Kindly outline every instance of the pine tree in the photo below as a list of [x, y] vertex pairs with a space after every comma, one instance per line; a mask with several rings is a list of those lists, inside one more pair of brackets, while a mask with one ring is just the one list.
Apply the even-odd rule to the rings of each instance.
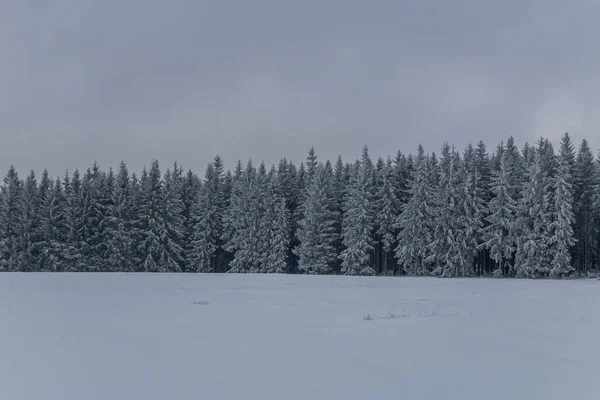
[[110, 192], [111, 197], [108, 218], [111, 229], [108, 239], [107, 248], [108, 256], [110, 260], [111, 269], [118, 271], [132, 272], [136, 270], [140, 261], [137, 257], [134, 246], [134, 240], [135, 232], [134, 228], [135, 216], [135, 205], [133, 196], [132, 185], [128, 169], [125, 162], [121, 162], [116, 176], [113, 183], [113, 178], [109, 176], [107, 182], [113, 188], [105, 191], [107, 196]]
[[374, 224], [370, 191], [372, 183], [372, 168], [365, 149], [362, 159], [345, 199], [342, 232], [343, 243], [345, 247], [339, 257], [342, 261], [341, 272], [347, 275], [372, 275], [376, 272], [371, 265], [371, 253], [374, 243], [372, 235]]
[[194, 212], [196, 220], [192, 236], [192, 245], [190, 255], [190, 259], [191, 263], [189, 268], [194, 271], [203, 272], [217, 272], [217, 252], [222, 247], [221, 238], [223, 234], [223, 211], [224, 203], [222, 189], [222, 172], [219, 173], [215, 168], [213, 163], [210, 163], [206, 169], [204, 182], [198, 194], [198, 198]]
[[101, 248], [104, 238], [103, 234], [105, 211], [100, 200], [100, 193], [102, 181], [102, 174], [97, 163], [94, 163], [91, 169], [87, 169], [82, 180], [79, 210], [80, 214], [79, 226], [81, 230], [79, 235], [80, 241], [80, 250], [84, 261], [89, 271], [99, 271], [103, 262]]
[[473, 211], [473, 202], [470, 195], [473, 191], [469, 186], [466, 170], [458, 152], [453, 149], [448, 153], [446, 145], [442, 152], [442, 159], [440, 166], [445, 169], [440, 170], [440, 195], [437, 200], [436, 218], [438, 222], [434, 235], [433, 249], [438, 252], [436, 256], [437, 260], [437, 267], [434, 273], [445, 277], [464, 276], [470, 276], [473, 272], [473, 264], [476, 246], [476, 234], [480, 226], [470, 218]]
[[299, 247], [293, 249], [299, 258], [298, 270], [308, 274], [327, 274], [331, 272], [333, 263], [337, 256], [335, 245], [336, 240], [335, 223], [337, 216], [331, 208], [332, 203], [328, 194], [330, 179], [324, 167], [320, 165], [317, 169], [315, 176], [308, 187], [302, 206], [304, 212], [298, 228]]
[[22, 184], [14, 167], [15, 166], [11, 166], [4, 179], [4, 184], [1, 191], [0, 200], [0, 226], [1, 230], [0, 235], [0, 270], [17, 270], [19, 257], [18, 250], [19, 241], [18, 240], [19, 216], [21, 198], [22, 194]]
[[182, 219], [183, 204], [181, 196], [181, 180], [179, 179], [175, 169], [172, 171], [168, 169], [165, 173], [162, 187], [159, 191], [160, 217], [160, 226], [159, 224], [161, 248], [160, 259], [161, 269], [171, 272], [182, 272], [183, 256], [182, 240], [184, 233]]
[[71, 178], [67, 171], [64, 176], [63, 181], [64, 202], [63, 205], [63, 226], [62, 261], [64, 265], [63, 269], [68, 272], [85, 271], [85, 265], [78, 247], [77, 236], [77, 206], [78, 196], [80, 192], [80, 183], [78, 173], [74, 174], [77, 178]]
[[269, 273], [282, 273], [287, 271], [288, 267], [290, 228], [289, 213], [286, 206], [285, 197], [283, 196], [282, 187], [273, 167], [270, 172], [268, 186], [266, 190], [264, 214], [262, 218], [262, 235], [267, 245], [265, 251], [265, 256], [262, 264], [262, 272]]
[[230, 263], [230, 268], [228, 272], [235, 273], [260, 272], [261, 256], [258, 251], [262, 246], [261, 238], [256, 235], [259, 218], [261, 211], [259, 203], [260, 199], [257, 187], [257, 172], [250, 160], [242, 174], [234, 183], [229, 205], [225, 217], [227, 227], [224, 246], [226, 250], [233, 254], [233, 259]]
[[297, 232], [298, 224], [294, 217], [297, 213], [298, 208], [300, 203], [302, 190], [297, 184], [299, 182], [298, 177], [298, 172], [296, 166], [291, 162], [284, 158], [278, 163], [277, 175], [285, 201], [287, 211], [289, 228], [288, 251], [288, 265], [290, 273], [295, 273], [298, 260], [293, 250], [299, 243], [297, 239]]
[[[335, 242], [336, 254], [341, 254], [343, 247], [342, 233], [343, 217], [343, 209], [344, 197], [346, 196], [349, 185], [349, 176], [346, 167], [341, 156], [338, 156], [333, 172], [332, 203], [332, 211], [336, 217], [334, 226], [335, 232]], [[335, 274], [339, 274], [341, 269], [341, 262], [342, 260], [337, 257], [334, 268]]]
[[592, 214], [592, 229], [594, 236], [593, 249], [594, 247], [593, 253], [595, 261], [595, 267], [598, 267], [598, 262], [600, 259], [600, 152], [599, 150], [596, 162], [595, 174], [595, 183], [591, 200], [593, 213]]
[[99, 241], [93, 246], [93, 251], [98, 260], [97, 262], [98, 270], [104, 272], [119, 271], [120, 259], [118, 252], [117, 240], [119, 240], [118, 226], [118, 222], [114, 215], [114, 203], [115, 177], [111, 168], [107, 173], [101, 172], [99, 176], [99, 180], [97, 188], [97, 199], [100, 218], [100, 224], [98, 228]]
[[41, 204], [40, 211], [41, 213], [40, 226], [43, 238], [40, 243], [39, 263], [41, 271], [62, 271], [64, 267], [64, 253], [63, 244], [65, 240], [65, 231], [64, 210], [65, 200], [61, 182], [58, 177], [43, 194], [41, 198]]
[[545, 276], [549, 271], [549, 240], [548, 227], [550, 223], [549, 215], [549, 196], [546, 190], [547, 186], [544, 182], [544, 176], [542, 168], [542, 156], [538, 155], [535, 162], [529, 169], [527, 180], [524, 185], [523, 196], [519, 201], [515, 232], [518, 232], [517, 241], [517, 249], [515, 259], [515, 266], [517, 277], [524, 278], [533, 278]]
[[594, 243], [593, 220], [593, 195], [597, 177], [594, 156], [587, 141], [583, 140], [579, 148], [574, 171], [575, 196], [574, 201], [574, 209], [576, 217], [575, 230], [576, 245], [575, 256], [576, 266], [579, 271], [587, 274], [588, 269], [592, 268]]
[[411, 178], [408, 202], [402, 207], [402, 211], [396, 222], [396, 227], [399, 231], [397, 238], [398, 243], [395, 249], [395, 255], [399, 264], [408, 275], [426, 275], [430, 273], [433, 256], [430, 246], [432, 239], [432, 231], [435, 221], [432, 206], [434, 195], [432, 183], [433, 179], [429, 170], [430, 166], [435, 168], [435, 164], [426, 156], [423, 148], [420, 144], [414, 163], [414, 168]]
[[494, 177], [492, 183], [492, 191], [494, 196], [489, 203], [489, 215], [486, 219], [490, 224], [484, 228], [483, 235], [484, 242], [481, 246], [488, 249], [491, 257], [496, 263], [498, 267], [496, 275], [503, 275], [512, 269], [511, 263], [512, 257], [516, 250], [514, 239], [511, 235], [514, 231], [515, 215], [517, 203], [511, 196], [512, 191], [510, 186], [512, 171], [510, 170], [511, 166], [507, 159], [507, 155], [505, 152], [500, 160], [499, 169], [494, 172]]
[[195, 226], [198, 222], [199, 212], [200, 191], [202, 186], [201, 180], [192, 170], [188, 170], [182, 182], [182, 221], [183, 231], [182, 246], [184, 254], [183, 256], [184, 262], [183, 270], [187, 272], [196, 272], [193, 259], [195, 250], [194, 241]]
[[19, 203], [17, 235], [18, 257], [16, 261], [17, 263], [15, 269], [19, 271], [30, 271], [35, 270], [37, 265], [36, 246], [39, 239], [39, 207], [37, 182], [34, 170], [32, 170], [25, 180]]
[[148, 172], [145, 168], [142, 173], [140, 193], [139, 224], [141, 236], [141, 253], [143, 270], [149, 272], [168, 272], [168, 266], [163, 259], [163, 241], [165, 232], [164, 227], [162, 207], [162, 182], [160, 169], [158, 161], [154, 159]]
[[550, 276], [555, 277], [559, 277], [566, 276], [574, 270], [571, 264], [571, 248], [576, 243], [572, 226], [574, 224], [573, 201], [573, 178], [572, 173], [574, 166], [574, 159], [573, 148], [567, 133], [562, 140], [558, 164], [557, 174], [554, 180], [554, 217], [550, 226], [550, 235], [549, 243], [552, 260], [550, 272]]
[[474, 151], [474, 155], [471, 172], [471, 178], [474, 182], [474, 189], [473, 198], [475, 202], [482, 201], [482, 206], [480, 219], [481, 223], [480, 233], [477, 237], [478, 243], [478, 251], [476, 259], [476, 272], [481, 275], [483, 273], [490, 270], [490, 259], [489, 250], [483, 244], [483, 230], [488, 224], [486, 218], [489, 212], [488, 205], [493, 195], [491, 190], [492, 176], [491, 160], [487, 152], [487, 148], [483, 141], [479, 141]]
[[394, 168], [389, 157], [386, 163], [379, 172], [378, 179], [377, 192], [375, 196], [376, 217], [377, 233], [381, 244], [382, 256], [382, 273], [387, 276], [390, 256], [392, 251], [395, 246], [397, 231], [395, 228], [395, 223], [400, 213], [400, 202], [396, 196], [394, 184]]
[[312, 148], [309, 150], [305, 165], [306, 169], [305, 180], [305, 186], [308, 187], [314, 178], [317, 171], [318, 163], [318, 158], [314, 147], [310, 147]]
[[449, 249], [454, 239], [448, 235], [453, 233], [451, 224], [454, 213], [458, 214], [455, 195], [456, 185], [456, 166], [453, 161], [453, 150], [446, 141], [441, 150], [441, 157], [437, 168], [438, 184], [435, 188], [436, 194], [432, 200], [432, 209], [436, 222], [432, 232], [431, 252], [433, 257], [434, 269], [433, 274], [438, 275], [445, 274], [445, 270], [451, 267], [447, 265], [449, 253]]

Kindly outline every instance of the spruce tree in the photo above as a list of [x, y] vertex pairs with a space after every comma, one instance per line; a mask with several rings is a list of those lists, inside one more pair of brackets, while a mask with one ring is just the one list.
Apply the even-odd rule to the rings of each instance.
[[225, 231], [224, 244], [225, 249], [234, 255], [227, 272], [235, 273], [260, 272], [260, 256], [258, 249], [263, 245], [260, 238], [256, 236], [259, 212], [259, 196], [257, 188], [257, 172], [250, 159], [246, 168], [240, 176], [234, 183], [229, 205], [225, 215], [225, 222], [228, 227]]
[[105, 211], [100, 198], [102, 179], [102, 172], [95, 162], [92, 167], [87, 169], [82, 180], [79, 210], [80, 214], [80, 250], [84, 261], [89, 271], [99, 271], [103, 262], [103, 256], [101, 248], [104, 240], [104, 233], [103, 235]]
[[344, 248], [339, 257], [342, 261], [341, 272], [347, 275], [372, 275], [376, 272], [371, 265], [371, 253], [373, 249], [374, 242], [372, 234], [374, 227], [373, 213], [371, 200], [372, 168], [370, 161], [364, 153], [356, 175], [352, 181], [344, 202], [344, 209], [342, 229], [342, 235]]
[[37, 181], [33, 169], [25, 180], [19, 204], [17, 236], [18, 256], [17, 263], [15, 269], [19, 271], [31, 271], [36, 269], [37, 264], [36, 251], [37, 243], [39, 240], [39, 207]]
[[197, 212], [198, 208], [197, 204], [199, 200], [199, 193], [201, 185], [200, 179], [192, 170], [188, 170], [182, 182], [182, 204], [183, 208], [182, 213], [183, 237], [182, 239], [183, 243], [182, 246], [184, 250], [184, 270], [187, 272], [192, 272], [196, 269], [191, 268], [192, 262], [192, 253], [194, 249], [192, 242], [193, 240], [195, 225], [197, 222]]
[[12, 165], [4, 178], [4, 184], [1, 189], [0, 200], [0, 270], [8, 270], [10, 271], [17, 270], [19, 262], [19, 242], [18, 238], [19, 222], [19, 213], [21, 208], [22, 192], [22, 184], [14, 167]]
[[217, 252], [222, 247], [221, 237], [223, 234], [223, 222], [224, 202], [222, 188], [222, 173], [215, 169], [214, 163], [210, 163], [206, 169], [204, 183], [198, 193], [198, 198], [196, 202], [196, 207], [192, 209], [196, 219], [192, 235], [192, 244], [190, 254], [190, 262], [189, 269], [193, 271], [202, 272], [217, 272]]
[[398, 243], [395, 249], [395, 254], [399, 265], [408, 275], [429, 275], [434, 255], [431, 250], [432, 232], [435, 222], [435, 218], [432, 206], [434, 195], [433, 180], [428, 168], [436, 166], [425, 154], [423, 147], [420, 145], [414, 161], [414, 169], [411, 177], [408, 202], [402, 206], [402, 211], [396, 221], [396, 227], [399, 231], [397, 238]]
[[518, 232], [517, 241], [517, 249], [515, 259], [515, 268], [517, 277], [524, 278], [535, 278], [547, 275], [550, 269], [548, 228], [551, 222], [549, 216], [549, 198], [546, 188], [542, 167], [542, 156], [538, 155], [535, 162], [530, 166], [527, 179], [524, 185], [523, 195], [519, 201], [515, 232]]
[[389, 263], [391, 253], [395, 246], [397, 231], [395, 227], [395, 223], [400, 213], [400, 202], [396, 196], [394, 183], [394, 168], [389, 157], [386, 163], [378, 173], [378, 180], [377, 191], [375, 197], [375, 205], [376, 209], [375, 216], [375, 220], [377, 227], [377, 235], [381, 244], [382, 256], [382, 266], [381, 271], [383, 275], [388, 275]]
[[453, 150], [446, 141], [441, 150], [439, 163], [437, 167], [438, 184], [435, 187], [435, 195], [432, 200], [432, 209], [436, 222], [432, 232], [431, 252], [433, 257], [434, 269], [433, 274], [438, 275], [443, 274], [447, 267], [447, 263], [449, 254], [449, 249], [452, 244], [453, 238], [447, 236], [453, 234], [451, 218], [458, 213], [455, 196], [457, 188], [456, 183], [456, 166], [453, 160]]
[[261, 272], [270, 273], [281, 273], [286, 272], [288, 268], [288, 264], [290, 232], [289, 214], [286, 206], [285, 197], [283, 196], [282, 187], [273, 167], [270, 172], [264, 199], [264, 214], [261, 221], [262, 235], [266, 243], [262, 265]]
[[183, 204], [181, 196], [181, 180], [179, 179], [176, 167], [172, 172], [169, 168], [165, 173], [162, 187], [159, 191], [160, 201], [160, 219], [161, 224], [159, 225], [161, 246], [160, 263], [162, 269], [171, 272], [182, 272], [183, 252], [182, 244], [184, 233], [182, 219]]
[[517, 203], [511, 196], [512, 191], [510, 185], [512, 173], [510, 164], [507, 159], [507, 155], [505, 152], [500, 159], [499, 169], [493, 172], [492, 191], [494, 196], [489, 203], [489, 214], [486, 219], [490, 223], [483, 229], [483, 237], [484, 243], [480, 246], [489, 250], [490, 256], [495, 262], [498, 268], [496, 274], [497, 276], [505, 274], [512, 270], [512, 257], [516, 250], [515, 245], [515, 239], [511, 236], [514, 231], [515, 215]]
[[39, 261], [40, 270], [53, 272], [58, 271], [62, 271], [64, 267], [64, 251], [63, 244], [66, 236], [64, 215], [65, 203], [64, 193], [62, 187], [61, 181], [57, 178], [43, 194], [41, 198], [40, 217], [40, 225], [42, 236], [39, 248]]
[[588, 269], [592, 268], [594, 243], [593, 218], [593, 195], [597, 177], [594, 156], [589, 146], [588, 142], [584, 139], [579, 148], [574, 171], [575, 196], [574, 200], [576, 249], [575, 252], [575, 265], [580, 272], [587, 274]]
[[554, 205], [553, 209], [554, 215], [550, 227], [550, 235], [549, 244], [552, 257], [550, 276], [555, 277], [560, 277], [568, 275], [574, 270], [571, 264], [571, 248], [576, 243], [572, 226], [574, 224], [573, 201], [573, 178], [572, 171], [574, 167], [574, 161], [573, 148], [567, 133], [562, 140], [558, 163], [557, 173], [554, 179]]
[[337, 254], [335, 246], [336, 240], [335, 222], [337, 217], [335, 212], [331, 208], [332, 203], [328, 193], [331, 182], [326, 170], [323, 165], [318, 165], [314, 178], [308, 186], [302, 205], [304, 212], [302, 218], [299, 222], [298, 233], [299, 245], [294, 250], [299, 258], [298, 270], [307, 274], [326, 274], [330, 273]]
[[62, 247], [62, 254], [64, 266], [64, 270], [68, 272], [85, 271], [85, 265], [78, 247], [77, 234], [77, 206], [78, 196], [80, 189], [80, 181], [77, 173], [77, 179], [70, 177], [68, 171], [64, 174], [63, 183], [64, 200], [63, 207], [63, 227], [64, 233]]
[[600, 257], [600, 151], [599, 149], [596, 163], [595, 174], [595, 183], [591, 200], [593, 213], [592, 214], [592, 230], [594, 234], [593, 245], [593, 252], [595, 264], [596, 269], [599, 265]]
[[164, 229], [162, 206], [162, 190], [163, 190], [159, 162], [155, 159], [152, 163], [149, 171], [143, 170], [141, 179], [140, 198], [138, 221], [141, 237], [141, 253], [143, 270], [149, 272], [168, 272], [168, 265], [164, 263], [163, 257], [163, 241], [165, 232]]

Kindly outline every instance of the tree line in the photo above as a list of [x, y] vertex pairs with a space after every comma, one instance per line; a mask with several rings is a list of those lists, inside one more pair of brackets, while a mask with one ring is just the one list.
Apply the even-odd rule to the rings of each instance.
[[419, 146], [416, 153], [372, 160], [365, 145], [361, 157], [354, 162], [319, 160], [313, 147], [299, 166], [283, 158], [275, 167], [238, 162], [233, 171], [226, 170], [219, 155], [209, 163], [202, 178], [190, 170], [185, 172], [177, 163], [163, 173], [156, 159], [138, 175], [131, 174], [123, 161], [116, 170], [102, 171], [96, 163], [85, 171], [52, 178], [45, 169], [38, 180], [33, 170], [22, 180], [13, 166], [5, 175], [0, 196], [0, 271], [81, 271], [285, 273], [365, 275], [431, 275], [449, 277], [493, 274], [525, 278], [560, 277], [586, 273], [600, 264], [600, 153], [597, 160], [585, 139], [576, 150], [568, 134], [563, 135], [558, 152], [546, 137], [518, 148], [512, 136], [489, 153], [483, 141], [460, 152], [445, 142], [438, 155]]

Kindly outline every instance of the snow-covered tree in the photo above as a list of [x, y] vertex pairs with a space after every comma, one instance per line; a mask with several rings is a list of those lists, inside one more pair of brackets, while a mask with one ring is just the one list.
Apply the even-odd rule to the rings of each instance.
[[574, 210], [576, 218], [575, 229], [576, 246], [575, 255], [575, 265], [580, 272], [587, 273], [588, 269], [592, 268], [594, 245], [593, 216], [593, 196], [597, 178], [596, 167], [594, 156], [588, 142], [584, 139], [579, 148], [574, 171], [575, 196], [574, 201]]
[[16, 270], [18, 265], [19, 254], [19, 244], [18, 237], [19, 221], [22, 196], [22, 183], [14, 166], [11, 166], [4, 178], [4, 184], [1, 189], [0, 202], [0, 270]]
[[40, 199], [41, 201], [40, 213], [41, 217], [40, 222], [40, 227], [42, 234], [42, 240], [39, 244], [39, 261], [40, 269], [44, 271], [62, 271], [64, 267], [64, 245], [66, 235], [65, 228], [65, 217], [64, 213], [65, 205], [65, 199], [61, 181], [57, 178], [43, 194]]
[[526, 278], [534, 278], [544, 276], [549, 272], [550, 267], [549, 246], [549, 235], [548, 228], [551, 222], [549, 212], [550, 204], [542, 168], [542, 156], [537, 156], [535, 162], [529, 168], [527, 180], [524, 185], [523, 195], [518, 204], [517, 218], [515, 224], [515, 232], [518, 232], [517, 241], [517, 249], [515, 259], [515, 268], [517, 277]]
[[597, 157], [595, 172], [595, 183], [591, 200], [592, 204], [592, 230], [594, 234], [593, 247], [594, 257], [597, 264], [600, 257], [600, 150]]
[[435, 255], [436, 267], [432, 273], [446, 277], [461, 276], [470, 276], [473, 272], [473, 263], [477, 244], [476, 240], [477, 226], [470, 218], [473, 204], [470, 198], [470, 194], [473, 190], [469, 188], [466, 171], [459, 153], [445, 145], [442, 150], [442, 157], [440, 163], [440, 185], [438, 189], [438, 195], [435, 202], [435, 212], [436, 224], [431, 248]]
[[574, 161], [573, 148], [567, 133], [562, 140], [558, 163], [557, 175], [554, 179], [554, 206], [553, 208], [554, 216], [550, 225], [550, 233], [549, 244], [552, 257], [550, 276], [557, 277], [565, 276], [571, 273], [574, 269], [571, 264], [571, 248], [576, 243], [572, 226], [575, 220], [573, 210], [573, 200], [574, 192], [572, 171], [574, 167]]
[[429, 167], [436, 167], [425, 154], [423, 147], [420, 145], [414, 161], [414, 169], [411, 177], [408, 202], [402, 207], [402, 211], [396, 221], [396, 227], [399, 231], [397, 238], [398, 243], [395, 249], [395, 255], [399, 264], [408, 275], [426, 275], [430, 272], [434, 255], [431, 250], [432, 232], [435, 222], [434, 212], [432, 206], [434, 199], [434, 190], [431, 185], [432, 181]]
[[304, 211], [303, 216], [299, 223], [298, 232], [299, 244], [295, 251], [299, 258], [298, 268], [301, 272], [309, 274], [327, 274], [331, 272], [333, 263], [336, 258], [336, 252], [335, 243], [336, 239], [335, 222], [337, 217], [335, 212], [331, 208], [332, 203], [330, 195], [331, 178], [322, 164], [317, 167], [314, 178], [308, 187], [302, 206]]
[[510, 185], [512, 172], [510, 163], [507, 162], [507, 155], [505, 152], [500, 160], [499, 169], [493, 172], [493, 180], [491, 185], [493, 196], [489, 203], [489, 214], [486, 219], [490, 224], [483, 229], [483, 237], [484, 241], [481, 246], [486, 248], [490, 251], [490, 256], [496, 263], [498, 267], [497, 275], [505, 274], [512, 269], [512, 258], [516, 250], [515, 243], [515, 239], [511, 236], [514, 231], [513, 226], [516, 216], [515, 216], [517, 201], [511, 197], [512, 189]]
[[263, 245], [262, 239], [257, 235], [259, 218], [262, 211], [260, 204], [260, 194], [258, 188], [258, 173], [250, 160], [246, 168], [238, 179], [234, 183], [229, 205], [225, 215], [225, 222], [227, 226], [224, 246], [226, 250], [233, 254], [233, 259], [230, 263], [229, 272], [235, 273], [252, 272], [259, 272], [261, 259], [260, 249]]
[[[100, 200], [100, 193], [103, 175], [97, 163], [94, 163], [92, 167], [87, 169], [82, 179], [78, 213], [79, 217], [78, 226], [80, 230], [78, 234], [80, 242], [80, 251], [87, 269], [91, 271], [99, 271], [103, 262], [100, 248], [103, 244], [104, 236], [103, 232], [104, 224], [105, 211]], [[43, 187], [43, 178], [39, 188]]]
[[62, 183], [64, 195], [63, 212], [63, 231], [64, 233], [62, 247], [62, 255], [63, 269], [68, 272], [85, 271], [85, 266], [78, 246], [77, 237], [77, 203], [80, 192], [80, 182], [77, 170], [74, 174], [75, 178], [70, 177], [68, 171], [64, 175]]
[[36, 255], [36, 245], [39, 240], [39, 207], [37, 181], [33, 169], [25, 180], [19, 203], [19, 209], [17, 233], [17, 240], [18, 254], [15, 269], [19, 271], [30, 271], [35, 270], [37, 266]]
[[341, 272], [347, 275], [372, 275], [376, 273], [371, 264], [371, 254], [374, 243], [373, 236], [374, 222], [370, 191], [372, 183], [372, 166], [363, 152], [363, 159], [358, 168], [357, 174], [353, 178], [344, 202], [344, 210], [342, 228], [342, 235], [344, 248], [339, 257], [342, 261]]
[[201, 180], [192, 170], [188, 170], [182, 182], [182, 204], [183, 208], [182, 213], [183, 237], [182, 239], [183, 243], [182, 246], [184, 250], [184, 271], [191, 272], [196, 271], [192, 266], [192, 257], [194, 250], [193, 242], [194, 236], [195, 226], [198, 220], [198, 207], [201, 184]]
[[182, 220], [183, 203], [181, 197], [181, 180], [176, 173], [177, 169], [171, 170], [168, 168], [164, 175], [162, 187], [159, 191], [160, 200], [159, 201], [160, 207], [159, 211], [161, 224], [159, 224], [161, 248], [160, 259], [161, 268], [170, 272], [181, 272], [182, 268], [183, 258], [182, 238], [184, 234]]
[[160, 169], [158, 161], [154, 159], [148, 172], [145, 168], [142, 173], [140, 193], [140, 204], [139, 208], [138, 221], [141, 238], [141, 253], [143, 270], [149, 272], [169, 272], [169, 267], [173, 267], [176, 263], [174, 259], [169, 260], [171, 265], [165, 263], [163, 259], [163, 240], [166, 233], [164, 229], [162, 193], [163, 189]]
[[262, 236], [266, 245], [261, 271], [267, 273], [282, 273], [287, 271], [288, 267], [290, 232], [290, 223], [289, 212], [287, 208], [280, 181], [273, 166], [270, 172], [264, 199], [264, 214], [262, 217]]
[[396, 238], [397, 232], [395, 224], [400, 212], [401, 203], [396, 196], [394, 183], [394, 167], [390, 158], [387, 161], [378, 172], [378, 182], [375, 197], [375, 221], [377, 228], [376, 233], [381, 244], [382, 256], [382, 264], [381, 271], [384, 275], [388, 275], [389, 260], [396, 243]]

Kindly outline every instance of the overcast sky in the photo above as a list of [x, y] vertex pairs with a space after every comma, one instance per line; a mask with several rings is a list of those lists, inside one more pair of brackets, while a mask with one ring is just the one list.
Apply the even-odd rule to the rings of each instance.
[[157, 157], [165, 167], [176, 160], [199, 173], [217, 152], [230, 167], [239, 158], [272, 163], [285, 156], [299, 163], [313, 144], [320, 158], [357, 158], [366, 143], [374, 156], [413, 151], [419, 143], [437, 153], [445, 140], [462, 149], [468, 142], [483, 139], [491, 151], [501, 139], [514, 135], [519, 145], [543, 135], [554, 140], [568, 130], [577, 142], [586, 136], [595, 151], [600, 143], [600, 1], [592, 0], [405, 0], [376, 1], [340, 0], [216, 0], [212, 1], [192, 0], [9, 0], [0, 3], [0, 165], [6, 170], [12, 163], [22, 172], [47, 167], [52, 174], [62, 174], [65, 169], [86, 168], [96, 159], [102, 168], [115, 167], [124, 159], [134, 173]]

